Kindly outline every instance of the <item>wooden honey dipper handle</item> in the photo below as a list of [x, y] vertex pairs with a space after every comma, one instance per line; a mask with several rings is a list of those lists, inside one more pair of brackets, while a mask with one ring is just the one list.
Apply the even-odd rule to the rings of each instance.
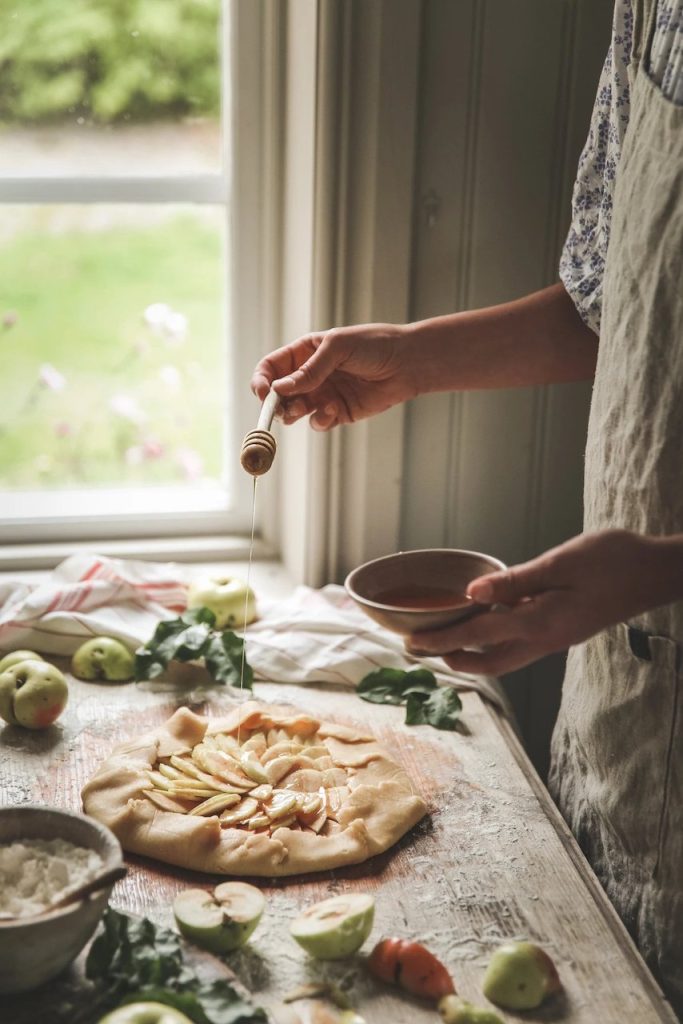
[[245, 471], [254, 477], [262, 475], [270, 469], [276, 452], [276, 440], [270, 432], [271, 425], [278, 408], [280, 399], [277, 393], [271, 390], [263, 402], [256, 429], [247, 433], [243, 441], [240, 458], [241, 464]]

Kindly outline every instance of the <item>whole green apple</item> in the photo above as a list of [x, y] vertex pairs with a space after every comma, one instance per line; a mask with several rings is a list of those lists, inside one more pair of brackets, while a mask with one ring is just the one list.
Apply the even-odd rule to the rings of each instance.
[[0, 660], [0, 673], [4, 672], [7, 668], [26, 660], [34, 660], [43, 661], [41, 655], [35, 652], [27, 650], [18, 650], [7, 654]]
[[51, 725], [59, 716], [65, 708], [68, 698], [68, 687], [63, 674], [53, 666], [43, 660], [26, 660], [12, 666], [0, 674], [0, 716], [7, 722], [14, 725], [20, 725], [30, 729], [43, 729]]
[[100, 1020], [97, 1024], [192, 1024], [191, 1020], [179, 1011], [167, 1005], [156, 1002], [137, 1002], [125, 1005], [113, 1011]]
[[240, 882], [226, 882], [218, 885], [212, 894], [202, 889], [188, 889], [178, 894], [174, 901], [173, 911], [176, 922], [182, 934], [214, 953], [229, 953], [245, 944], [259, 923], [265, 907], [265, 898], [259, 889], [249, 884]]
[[558, 973], [552, 960], [541, 948], [531, 942], [511, 942], [503, 945], [494, 952], [486, 972], [482, 986], [483, 993], [490, 1001], [506, 1009], [517, 1010], [535, 1009], [549, 996], [560, 991], [562, 987]]
[[82, 644], [73, 655], [71, 664], [72, 672], [77, 678], [87, 681], [103, 680], [120, 682], [129, 680], [134, 676], [135, 657], [120, 641], [110, 637], [95, 637]]
[[444, 1024], [503, 1024], [501, 1018], [495, 1013], [487, 1009], [479, 1007], [454, 995], [446, 995], [439, 1001], [438, 1010]]
[[246, 581], [225, 574], [194, 580], [188, 588], [187, 608], [208, 607], [216, 617], [216, 629], [230, 628], [242, 629], [257, 617], [255, 596], [253, 590], [247, 587]]
[[314, 958], [326, 960], [341, 959], [351, 955], [360, 948], [370, 933], [374, 919], [374, 898], [366, 893], [349, 893], [326, 899], [307, 908], [293, 922], [290, 929], [293, 938]]

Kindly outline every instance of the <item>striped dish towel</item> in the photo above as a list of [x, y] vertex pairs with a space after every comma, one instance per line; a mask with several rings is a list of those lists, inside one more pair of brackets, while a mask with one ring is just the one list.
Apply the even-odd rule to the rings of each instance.
[[[89, 636], [110, 635], [135, 648], [149, 640], [160, 620], [174, 617], [185, 610], [188, 578], [180, 565], [112, 559], [94, 555], [76, 555], [61, 563], [45, 582], [30, 584], [17, 579], [0, 583], [0, 651], [28, 648], [44, 654], [69, 655]], [[330, 585], [318, 590], [298, 586], [286, 600], [271, 602], [257, 594], [259, 619], [247, 628], [247, 657], [257, 678], [274, 682], [303, 683], [328, 682], [354, 686], [368, 673], [380, 667], [405, 669], [418, 666], [431, 668], [440, 682], [462, 690], [475, 690], [502, 710], [509, 710], [502, 689], [496, 679], [452, 673], [440, 659], [416, 659], [407, 657], [401, 638], [377, 625], [358, 609], [340, 586]]]

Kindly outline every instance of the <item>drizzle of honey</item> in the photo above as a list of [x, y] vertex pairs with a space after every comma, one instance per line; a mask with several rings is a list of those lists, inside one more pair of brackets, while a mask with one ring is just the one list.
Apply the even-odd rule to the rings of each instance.
[[[240, 673], [240, 694], [242, 697], [245, 663], [247, 619], [250, 583], [253, 554], [255, 529], [256, 493], [257, 477], [253, 476], [252, 507], [251, 528], [249, 554], [246, 582], [246, 590], [243, 621], [243, 634], [242, 638], [243, 642]], [[237, 742], [240, 743], [241, 717], [238, 723], [238, 729]]]
[[433, 610], [457, 608], [468, 604], [472, 601], [464, 592], [447, 587], [443, 587], [409, 583], [402, 586], [383, 590], [373, 596], [372, 600], [376, 603], [397, 608], [417, 610]]

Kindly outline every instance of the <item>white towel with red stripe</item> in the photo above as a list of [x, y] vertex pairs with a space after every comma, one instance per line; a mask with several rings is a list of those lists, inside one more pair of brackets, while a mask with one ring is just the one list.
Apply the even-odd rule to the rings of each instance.
[[[186, 609], [188, 578], [180, 565], [114, 559], [93, 555], [74, 555], [59, 565], [45, 582], [29, 583], [19, 580], [0, 581], [0, 651], [31, 649], [43, 654], [70, 655], [89, 636], [113, 636], [135, 649], [149, 640], [160, 620], [174, 617]], [[318, 590], [300, 586], [285, 600], [271, 602], [257, 594], [259, 619], [246, 629], [247, 657], [257, 678], [275, 682], [298, 683], [328, 682], [354, 686], [368, 673], [381, 667], [406, 669], [418, 665], [430, 668], [441, 682], [462, 690], [475, 690], [503, 710], [507, 705], [498, 680], [452, 673], [440, 659], [408, 659], [399, 636], [392, 634], [370, 620], [350, 600], [342, 587], [331, 585]]]

